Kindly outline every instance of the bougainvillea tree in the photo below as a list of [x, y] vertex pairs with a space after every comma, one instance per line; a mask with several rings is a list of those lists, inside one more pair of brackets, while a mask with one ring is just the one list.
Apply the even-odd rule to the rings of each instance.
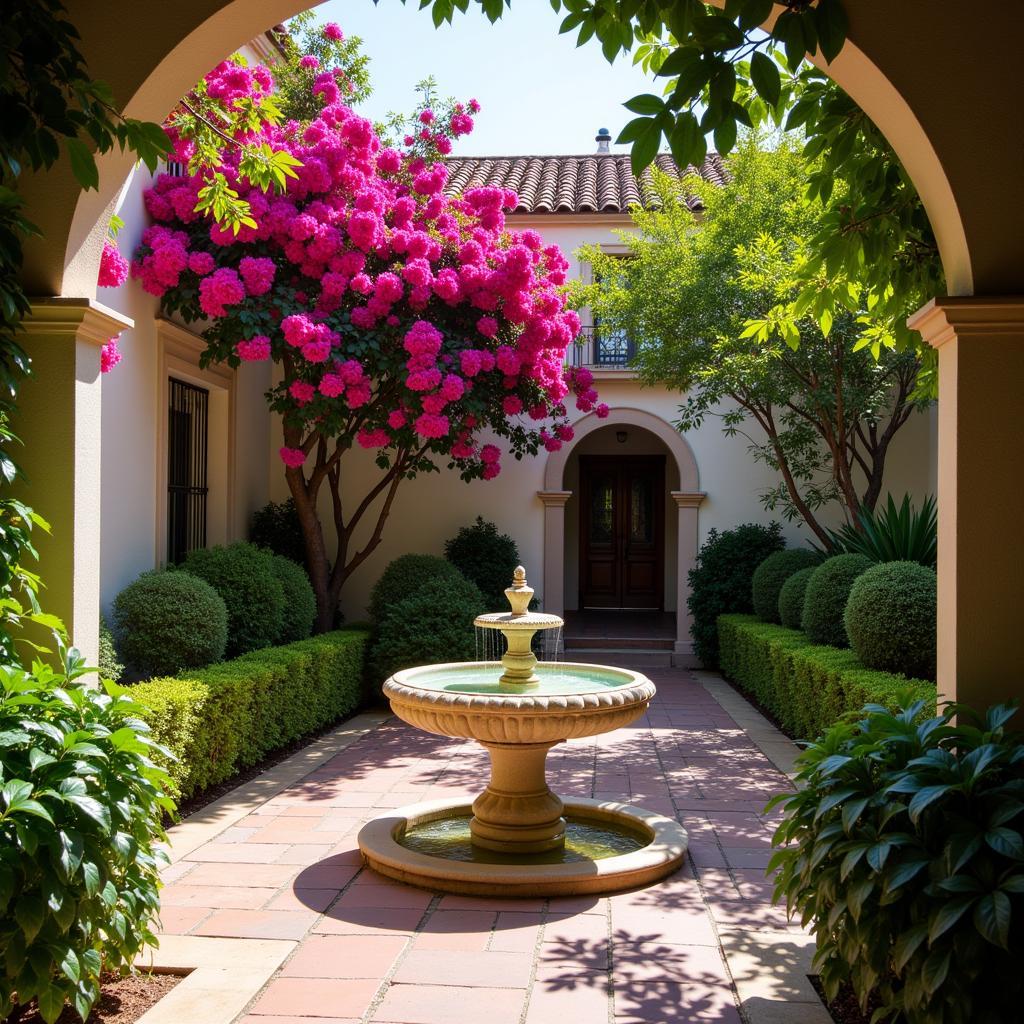
[[[287, 151], [298, 162], [282, 193], [269, 192], [233, 172], [230, 146], [221, 165], [233, 187], [249, 203], [255, 223], [233, 234], [195, 212], [203, 177], [161, 175], [145, 198], [153, 222], [135, 256], [133, 272], [168, 312], [202, 324], [208, 362], [273, 361], [280, 369], [267, 400], [284, 425], [280, 455], [300, 519], [322, 628], [330, 628], [345, 579], [377, 546], [401, 481], [446, 465], [466, 480], [496, 478], [503, 458], [557, 449], [573, 437], [565, 402], [589, 411], [598, 403], [589, 372], [565, 370], [564, 353], [580, 327], [562, 292], [568, 262], [556, 246], [545, 246], [538, 233], [508, 231], [504, 215], [518, 203], [514, 192], [476, 187], [455, 198], [444, 193], [448, 173], [441, 157], [453, 139], [472, 130], [477, 103], [417, 111], [417, 130], [399, 147], [384, 146], [371, 124], [344, 103], [335, 75], [327, 69], [312, 82], [320, 113], [310, 123], [260, 124], [257, 132], [272, 149]], [[274, 86], [266, 71], [225, 62], [206, 78], [206, 92], [225, 103], [258, 105]], [[357, 446], [375, 452], [380, 474], [367, 493], [356, 496], [343, 486], [345, 454]], [[337, 545], [333, 562], [317, 506], [326, 488]], [[366, 525], [368, 540], [356, 550], [352, 535]], [[180, 157], [187, 162], [189, 144], [178, 142]]]

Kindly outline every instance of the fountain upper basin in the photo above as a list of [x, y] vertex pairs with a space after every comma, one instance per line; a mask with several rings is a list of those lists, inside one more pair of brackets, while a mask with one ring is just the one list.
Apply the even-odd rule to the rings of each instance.
[[654, 684], [642, 674], [619, 668], [579, 663], [543, 663], [536, 666], [537, 684], [529, 687], [506, 686], [498, 682], [501, 662], [472, 662], [434, 665], [399, 671], [384, 684], [384, 691], [396, 715], [416, 727], [432, 733], [504, 744], [548, 743], [600, 734], [625, 726], [641, 715], [656, 692]]

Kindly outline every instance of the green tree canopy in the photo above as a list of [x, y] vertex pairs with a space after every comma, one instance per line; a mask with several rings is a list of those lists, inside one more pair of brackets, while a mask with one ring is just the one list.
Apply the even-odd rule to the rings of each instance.
[[[624, 259], [588, 246], [581, 254], [594, 268], [594, 284], [579, 286], [576, 299], [591, 307], [597, 319], [624, 329], [637, 345], [637, 365], [646, 383], [674, 387], [684, 393], [677, 427], [684, 431], [697, 428], [710, 417], [719, 417], [727, 434], [745, 436], [754, 458], [779, 472], [780, 484], [761, 495], [766, 507], [803, 520], [826, 547], [831, 540], [815, 514], [828, 503], [839, 502], [852, 519], [862, 503], [871, 509], [881, 494], [886, 456], [895, 433], [906, 423], [917, 401], [913, 396], [920, 363], [915, 353], [881, 349], [877, 358], [857, 344], [867, 310], [842, 311], [823, 325], [808, 312], [770, 332], [761, 327], [771, 311], [796, 299], [810, 239], [819, 226], [820, 206], [806, 197], [807, 162], [789, 140], [767, 149], [751, 134], [726, 162], [730, 178], [720, 187], [693, 176], [679, 184], [660, 174], [654, 176], [660, 208], [633, 212], [639, 234], [621, 232], [630, 254]], [[703, 213], [693, 213], [687, 198], [699, 198]]]

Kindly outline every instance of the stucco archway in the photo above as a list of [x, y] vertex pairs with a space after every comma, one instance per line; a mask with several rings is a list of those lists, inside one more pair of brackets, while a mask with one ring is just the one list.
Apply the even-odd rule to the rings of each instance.
[[679, 585], [676, 601], [676, 632], [672, 662], [684, 666], [696, 666], [690, 634], [691, 620], [682, 583], [696, 559], [698, 544], [698, 509], [705, 496], [699, 489], [699, 471], [693, 452], [684, 437], [666, 421], [646, 411], [628, 407], [610, 409], [608, 416], [602, 419], [592, 412], [574, 424], [575, 435], [572, 444], [548, 455], [544, 475], [544, 489], [537, 493], [544, 506], [543, 561], [544, 611], [560, 614], [565, 611], [566, 506], [573, 492], [564, 488], [566, 467], [573, 452], [590, 435], [599, 430], [616, 425], [644, 430], [663, 443], [678, 475], [679, 489], [670, 492], [677, 514], [675, 523], [666, 523], [666, 529], [675, 531], [676, 563], [674, 569]]
[[[1024, 205], [1013, 201], [1024, 178], [1017, 44], [1024, 30], [1024, 4], [1005, 4], [970, 18], [960, 0], [844, 0], [850, 26], [847, 46], [827, 71], [873, 118], [898, 153], [922, 196], [936, 233], [951, 295], [978, 299], [939, 299], [916, 323], [940, 353], [941, 408], [940, 417], [939, 670], [941, 695], [983, 703], [1018, 692], [1016, 610], [1024, 599], [1024, 576], [1015, 570], [1022, 557], [1014, 495], [1024, 474], [1024, 418], [1020, 414], [1019, 380], [1024, 379]], [[93, 76], [108, 83], [120, 105], [132, 115], [159, 119], [185, 89], [228, 51], [306, 6], [309, 0], [181, 0], [170, 7], [127, 0], [69, 0], [67, 8]], [[28, 294], [44, 297], [38, 305], [31, 352], [42, 364], [47, 346], [79, 346], [81, 355], [40, 398], [48, 408], [66, 408], [75, 434], [81, 408], [99, 400], [87, 346], [119, 324], [95, 306], [95, 279], [103, 236], [95, 218], [109, 209], [126, 176], [126, 158], [103, 160], [99, 191], [84, 197], [65, 163], [19, 183], [28, 216], [43, 234], [26, 245], [23, 279]], [[47, 510], [68, 506], [74, 518], [61, 513], [53, 527], [87, 549], [96, 544], [94, 474], [77, 474], [74, 455], [54, 456], [41, 437], [21, 431], [27, 444], [24, 465], [36, 482], [30, 500]], [[64, 500], [65, 481], [80, 477], [71, 506]], [[47, 577], [72, 573], [71, 567], [49, 563]], [[66, 297], [59, 305], [46, 296]]]
[[[957, 16], [955, 22], [931, 6], [908, 2], [897, 12], [884, 0], [848, 0], [850, 31], [846, 48], [826, 70], [872, 117], [899, 154], [921, 194], [938, 238], [951, 294], [969, 294], [980, 284], [976, 267], [979, 243], [995, 237], [1012, 245], [1014, 217], [996, 216], [982, 204], [973, 203], [968, 224], [964, 186], [976, 181], [977, 163], [948, 126], [951, 113], [969, 102], [962, 78], [948, 73], [938, 84], [905, 59], [906, 50], [919, 54], [921, 65], [936, 66], [945, 41], [951, 51], [962, 55], [964, 38], [977, 30], [973, 22]], [[182, 0], [171, 10], [126, 0], [111, 0], [99, 7], [84, 0], [69, 0], [69, 15], [82, 34], [82, 48], [94, 76], [109, 83], [127, 115], [159, 121], [190, 86], [232, 49], [309, 6], [308, 0]], [[24, 278], [30, 294], [93, 297], [102, 236], [93, 229], [113, 202], [132, 164], [129, 155], [109, 154], [101, 161], [99, 190], [83, 194], [65, 165], [25, 182], [23, 189], [43, 236], [27, 245]], [[998, 194], [1000, 184], [992, 179], [1005, 174], [1007, 184], [1019, 179], [1019, 160], [993, 160], [985, 169], [991, 190]], [[991, 67], [1002, 68], [1007, 77], [1007, 100], [1012, 93], [1012, 60], [1002, 64], [993, 53]], [[988, 49], [995, 38], [982, 19], [974, 19]], [[986, 107], [1001, 93], [985, 88]], [[118, 41], [132, 38], [129, 51]]]

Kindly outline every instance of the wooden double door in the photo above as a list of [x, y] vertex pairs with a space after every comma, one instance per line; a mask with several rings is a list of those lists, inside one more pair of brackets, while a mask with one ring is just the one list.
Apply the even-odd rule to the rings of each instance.
[[664, 548], [665, 456], [581, 456], [580, 462], [580, 608], [621, 608], [662, 610], [664, 606]]

